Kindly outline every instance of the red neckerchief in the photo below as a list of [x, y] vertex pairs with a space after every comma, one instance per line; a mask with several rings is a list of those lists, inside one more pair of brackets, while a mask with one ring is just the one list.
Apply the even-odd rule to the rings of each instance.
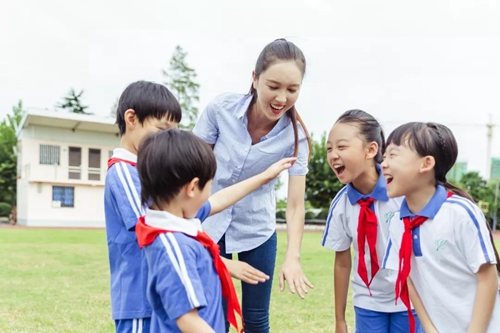
[[[237, 331], [243, 333], [243, 328], [239, 331], [235, 313], [235, 312], [239, 315], [243, 322], [242, 313], [233, 282], [230, 274], [220, 256], [219, 246], [211, 239], [209, 235], [202, 231], [198, 231], [197, 236], [189, 236], [200, 242], [204, 247], [208, 249], [213, 259], [215, 269], [220, 278], [222, 289], [222, 294], [226, 301], [227, 305], [227, 315], [229, 323], [235, 327]], [[135, 227], [138, 243], [141, 248], [152, 243], [159, 234], [173, 232], [153, 227], [146, 224], [144, 216], [139, 218], [139, 220]]]
[[[370, 206], [375, 200], [372, 198], [367, 198], [365, 199], [361, 199], [357, 202], [361, 207], [358, 222], [357, 232], [358, 258], [358, 273], [361, 278], [367, 287], [371, 297], [370, 285], [379, 269], [378, 259], [376, 250], [377, 232], [377, 217], [370, 207]], [[365, 259], [365, 241], [367, 241], [369, 246], [371, 267], [371, 279], [368, 281], [368, 274]]]
[[[411, 307], [407, 282], [407, 279], [411, 270], [411, 256], [413, 251], [412, 242], [412, 231], [423, 224], [427, 219], [427, 217], [420, 216], [416, 216], [411, 219], [408, 217], [403, 218], [404, 224], [404, 230], [402, 238], [401, 247], [399, 253], [399, 264], [398, 273], [395, 290], [396, 296], [396, 304], [399, 297], [403, 303], [407, 308], [410, 325], [410, 333], [415, 332], [415, 321]], [[448, 198], [454, 194], [452, 192], [448, 192], [447, 197]]]
[[136, 166], [137, 164], [136, 162], [132, 162], [132, 161], [119, 158], [113, 157], [109, 159], [108, 160], [108, 169], [113, 165], [116, 163], [120, 162], [124, 162], [129, 164], [133, 166]]

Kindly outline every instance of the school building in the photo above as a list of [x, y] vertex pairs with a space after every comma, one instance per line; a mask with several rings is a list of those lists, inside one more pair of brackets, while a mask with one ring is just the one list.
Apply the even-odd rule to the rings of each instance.
[[17, 224], [27, 226], [72, 227], [104, 227], [104, 210], [103, 206], [104, 184], [108, 159], [111, 155], [113, 149], [119, 145], [120, 138], [118, 129], [113, 118], [44, 110], [29, 110], [23, 118], [18, 129], [17, 164], [18, 169], [17, 190]]

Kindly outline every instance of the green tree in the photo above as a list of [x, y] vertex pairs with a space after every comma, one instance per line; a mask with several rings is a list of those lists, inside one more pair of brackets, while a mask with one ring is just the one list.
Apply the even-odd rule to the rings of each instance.
[[199, 100], [199, 89], [200, 85], [196, 82], [197, 74], [195, 70], [187, 65], [186, 61], [187, 53], [179, 46], [177, 46], [170, 61], [170, 66], [168, 71], [162, 71], [167, 80], [165, 83], [179, 101], [183, 114], [183, 120], [179, 126], [180, 128], [192, 130], [198, 118], [198, 109], [195, 105]]
[[78, 93], [72, 88], [71, 88], [67, 96], [63, 97], [63, 101], [62, 102], [57, 104], [56, 107], [61, 108], [67, 110], [72, 113], [85, 114], [92, 114], [85, 111], [88, 107], [83, 105], [81, 99], [82, 95], [84, 91], [83, 90]]
[[24, 114], [22, 101], [19, 101], [17, 105], [13, 106], [12, 111], [0, 124], [0, 174], [2, 175], [0, 178], [0, 202], [7, 202], [14, 206], [16, 199], [17, 175], [17, 141], [16, 132], [19, 125]]
[[318, 141], [313, 140], [312, 147], [312, 155], [309, 164], [309, 172], [306, 181], [306, 200], [315, 208], [328, 209], [331, 202], [337, 193], [343, 186], [339, 181], [329, 166], [326, 156], [326, 133], [323, 133], [320, 140]]
[[488, 219], [492, 219], [494, 211], [494, 185], [492, 184], [489, 185], [486, 180], [481, 177], [478, 172], [469, 172], [463, 175], [458, 186], [467, 191], [473, 198], [477, 202], [481, 201], [489, 204], [488, 212], [485, 214]]

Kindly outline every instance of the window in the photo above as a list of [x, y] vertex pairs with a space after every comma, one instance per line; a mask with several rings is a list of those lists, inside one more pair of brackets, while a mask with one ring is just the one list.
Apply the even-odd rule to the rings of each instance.
[[40, 147], [40, 164], [47, 165], [59, 165], [60, 163], [60, 146], [46, 145], [41, 144]]
[[57, 186], [53, 186], [53, 192], [52, 197], [53, 203], [57, 203], [58, 206], [63, 207], [74, 207], [74, 187]]
[[79, 147], [69, 147], [69, 155], [68, 162], [69, 160], [68, 171], [68, 178], [71, 179], [81, 179], [81, 148]]
[[95, 180], [99, 181], [100, 179], [101, 167], [101, 153], [100, 149], [89, 149], [89, 157], [88, 180]]

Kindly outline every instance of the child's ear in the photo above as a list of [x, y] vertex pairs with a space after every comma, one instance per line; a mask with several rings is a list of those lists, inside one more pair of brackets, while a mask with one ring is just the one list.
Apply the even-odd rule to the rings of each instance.
[[420, 167], [420, 173], [426, 173], [434, 169], [435, 165], [435, 160], [433, 156], [428, 155], [428, 156], [423, 157], [421, 166]]
[[368, 147], [367, 145], [366, 159], [369, 160], [373, 159], [376, 157], [379, 148], [377, 143], [373, 141], [374, 142], [369, 143]]
[[128, 127], [133, 128], [137, 125], [138, 121], [138, 119], [134, 110], [133, 109], [129, 109], [125, 111], [124, 116], [124, 120], [127, 126]]
[[194, 198], [197, 189], [198, 191], [199, 189], [199, 179], [198, 177], [194, 177], [185, 187], [185, 195], [190, 198]]

